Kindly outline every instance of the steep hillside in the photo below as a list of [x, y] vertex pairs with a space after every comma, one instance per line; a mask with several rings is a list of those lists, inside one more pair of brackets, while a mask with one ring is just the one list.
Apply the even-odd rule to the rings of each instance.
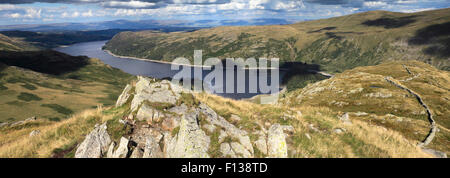
[[28, 43], [21, 40], [11, 38], [7, 36], [0, 34], [0, 52], [3, 51], [19, 51], [30, 50], [34, 50], [38, 49], [38, 48]]
[[[308, 85], [304, 88], [284, 94], [277, 105], [263, 105], [245, 101], [237, 101], [205, 93], [193, 93], [167, 81], [141, 77], [127, 85], [118, 98], [115, 107], [99, 108], [78, 114], [62, 122], [51, 122], [43, 120], [30, 121], [14, 126], [0, 127], [0, 157], [174, 157], [423, 157], [444, 156], [449, 153], [448, 109], [450, 104], [449, 99], [449, 73], [420, 62], [411, 61], [407, 62], [390, 62], [375, 66], [356, 68], [322, 81]], [[427, 145], [419, 146], [430, 131], [430, 122], [427, 118], [429, 108], [437, 126], [434, 139]], [[405, 88], [415, 93], [418, 97], [409, 92]], [[421, 105], [420, 100], [428, 107]]]
[[132, 77], [130, 75], [104, 64], [99, 59], [91, 59], [84, 57], [75, 57], [52, 51], [7, 52], [3, 51], [0, 56], [0, 124], [5, 124], [23, 120], [32, 117], [36, 117], [39, 119], [59, 121], [65, 119], [71, 115], [90, 108], [94, 108], [100, 105], [112, 105], [119, 94], [121, 89], [128, 81]]
[[310, 21], [289, 25], [234, 27], [220, 27], [189, 32], [162, 33], [153, 31], [131, 32], [123, 32], [117, 35], [105, 45], [105, 49], [117, 55], [130, 56], [155, 60], [171, 61], [178, 57], [185, 57], [192, 60], [194, 49], [203, 49], [204, 59], [211, 57], [217, 57], [221, 58], [232, 57], [278, 57], [283, 61], [305, 62], [311, 64], [319, 64], [323, 70], [330, 72], [339, 72], [359, 66], [374, 65], [387, 60], [409, 60], [414, 59], [427, 62], [441, 69], [450, 70], [449, 38], [450, 9], [437, 10], [415, 13], [397, 13], [382, 11], [374, 11], [321, 20]]

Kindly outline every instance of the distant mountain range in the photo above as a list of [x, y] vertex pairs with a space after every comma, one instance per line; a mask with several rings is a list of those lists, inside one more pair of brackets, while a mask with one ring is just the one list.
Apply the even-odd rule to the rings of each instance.
[[136, 21], [128, 20], [119, 20], [99, 22], [79, 23], [65, 23], [43, 24], [30, 24], [8, 25], [0, 26], [0, 31], [22, 30], [23, 31], [85, 31], [100, 30], [117, 29], [140, 30], [152, 30], [175, 31], [179, 31], [179, 28], [193, 28], [200, 27], [227, 26], [231, 25], [236, 26], [259, 25], [274, 25], [289, 24], [294, 22], [285, 19], [267, 18], [261, 18], [259, 19], [235, 20], [200, 20], [192, 21], [170, 20], [140, 20]]

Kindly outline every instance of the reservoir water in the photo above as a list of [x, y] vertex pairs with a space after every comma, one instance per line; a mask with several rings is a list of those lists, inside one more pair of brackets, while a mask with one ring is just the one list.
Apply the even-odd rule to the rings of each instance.
[[[74, 56], [87, 56], [91, 58], [97, 58], [111, 66], [133, 75], [138, 75], [151, 77], [160, 79], [165, 78], [171, 78], [180, 71], [178, 70], [171, 70], [171, 64], [170, 64], [139, 60], [129, 58], [113, 56], [102, 50], [102, 48], [107, 41], [96, 41], [92, 42], [79, 43], [64, 47], [59, 47], [54, 49], [54, 50]], [[256, 95], [263, 94], [268, 94], [266, 93], [262, 93], [259, 89], [256, 93], [249, 91], [249, 82], [252, 78], [251, 76], [256, 74], [255, 78], [259, 79], [258, 76], [263, 75], [268, 75], [268, 80], [270, 83], [270, 70], [265, 72], [260, 70], [257, 72], [250, 72], [246, 69], [246, 76], [245, 81], [246, 89], [244, 93], [238, 93], [236, 85], [237, 81], [236, 73], [237, 73], [235, 69], [225, 69], [228, 70], [234, 70], [235, 83], [234, 84], [234, 92], [220, 93], [214, 93], [227, 98], [238, 99], [250, 98]], [[202, 69], [202, 78], [195, 78], [195, 80], [202, 80], [211, 70]], [[216, 85], [214, 81], [207, 87], [222, 87], [225, 92], [226, 84]], [[279, 80], [281, 82], [283, 74], [281, 70]], [[227, 79], [224, 76], [224, 81]], [[279, 91], [282, 88], [278, 88]], [[189, 67], [191, 69], [194, 67]], [[189, 66], [182, 66], [187, 67]]]

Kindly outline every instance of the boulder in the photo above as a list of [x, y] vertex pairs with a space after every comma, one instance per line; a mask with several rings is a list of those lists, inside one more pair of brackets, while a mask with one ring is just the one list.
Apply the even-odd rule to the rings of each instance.
[[173, 91], [172, 88], [173, 88], [170, 82], [166, 80], [159, 82], [155, 82], [148, 78], [139, 76], [135, 88], [135, 94], [133, 99], [131, 103], [131, 111], [135, 111], [144, 101], [148, 101], [154, 103], [161, 103], [176, 104], [181, 95], [178, 91]]
[[267, 155], [268, 148], [267, 147], [267, 141], [265, 137], [266, 136], [260, 136], [256, 142], [255, 140], [255, 145], [258, 150], [262, 153], [266, 155]]
[[150, 122], [159, 122], [162, 117], [164, 117], [164, 114], [153, 108], [145, 104], [143, 104], [138, 111], [136, 115], [136, 119], [142, 121], [144, 120]]
[[220, 127], [224, 129], [229, 136], [233, 138], [238, 139], [241, 145], [248, 151], [252, 154], [254, 153], [253, 147], [250, 141], [250, 139], [247, 132], [243, 130], [241, 130], [234, 125], [228, 122], [227, 120], [220, 116], [216, 113], [204, 103], [201, 103], [199, 106], [198, 111], [206, 115], [206, 118], [207, 122]]
[[285, 138], [285, 134], [283, 132], [283, 128], [282, 126], [278, 124], [274, 124], [269, 128], [268, 135], [267, 145], [268, 149], [268, 156], [270, 157], [283, 158], [287, 158], [287, 146]]
[[29, 136], [31, 137], [36, 136], [40, 134], [40, 130], [32, 130], [34, 131], [30, 132]]
[[75, 154], [75, 158], [99, 158], [103, 156], [106, 152], [111, 142], [110, 136], [107, 132], [106, 122], [101, 125], [96, 125], [96, 127], [87, 135], [85, 139], [78, 147]]
[[200, 127], [197, 119], [198, 114], [194, 113], [190, 113], [183, 116], [180, 123], [180, 128], [178, 133], [172, 138], [169, 133], [164, 134], [165, 142], [164, 140], [165, 146], [165, 152], [167, 157], [176, 158], [209, 158], [208, 151], [210, 143], [210, 139]]
[[30, 137], [33, 137], [40, 134], [42, 132], [39, 130], [34, 130], [30, 132]]
[[339, 118], [344, 124], [351, 125], [352, 123], [350, 119], [349, 118], [349, 113], [346, 113], [339, 117]]

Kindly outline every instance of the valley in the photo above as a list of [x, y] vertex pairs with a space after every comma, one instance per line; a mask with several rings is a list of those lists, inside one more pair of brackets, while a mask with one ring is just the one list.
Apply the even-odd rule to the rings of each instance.
[[[176, 28], [143, 30], [109, 29], [89, 31], [0, 31], [0, 158], [34, 157], [38, 158], [286, 158], [446, 158], [450, 151], [450, 86], [449, 39], [450, 8], [412, 13], [403, 13], [383, 11], [371, 11], [343, 16], [282, 25], [246, 26], [222, 26], [210, 28]], [[280, 88], [277, 102], [262, 104], [267, 93], [220, 93], [196, 92], [169, 81], [179, 70], [171, 70], [171, 61], [179, 56], [192, 60], [195, 49], [203, 49], [203, 60], [210, 57], [276, 58], [280, 58]], [[202, 81], [210, 73], [202, 68], [201, 78], [190, 77], [191, 82]], [[263, 73], [255, 73], [257, 81]], [[249, 85], [247, 78], [244, 84]]]

